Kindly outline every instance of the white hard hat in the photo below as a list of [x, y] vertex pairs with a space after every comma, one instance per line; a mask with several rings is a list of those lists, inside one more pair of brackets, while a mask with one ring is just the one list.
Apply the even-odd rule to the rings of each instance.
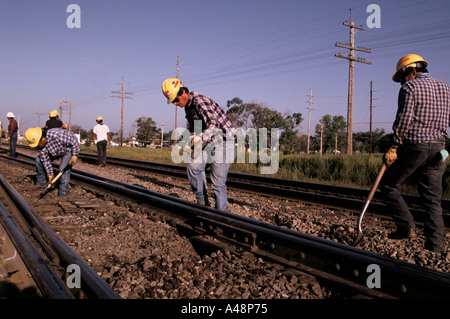
[[15, 117], [13, 113], [12, 112], [8, 112], [6, 116], [8, 118], [14, 118]]

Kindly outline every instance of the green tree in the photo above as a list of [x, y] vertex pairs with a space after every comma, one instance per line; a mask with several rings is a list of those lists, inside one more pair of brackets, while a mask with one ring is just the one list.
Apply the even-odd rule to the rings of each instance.
[[160, 138], [161, 133], [161, 129], [157, 127], [155, 122], [150, 118], [144, 117], [139, 117], [135, 122], [137, 129], [136, 136], [136, 140], [141, 143], [145, 146], [151, 143], [152, 138]]
[[[353, 151], [358, 151], [366, 153], [370, 153], [370, 132], [359, 132], [353, 134], [353, 138], [354, 142], [353, 145]], [[384, 129], [377, 129], [374, 131], [372, 131], [372, 152], [376, 153], [381, 151], [380, 150], [380, 141], [382, 137], [385, 133]]]
[[240, 98], [236, 97], [231, 100], [227, 100], [227, 115], [231, 122], [237, 127], [245, 129], [245, 130], [251, 127], [254, 127], [252, 123], [252, 118], [254, 110], [259, 106], [255, 103], [244, 103]]
[[347, 141], [346, 138], [346, 123], [345, 119], [342, 115], [338, 115], [332, 116], [329, 114], [324, 115], [316, 126], [315, 130], [316, 136], [320, 138], [322, 130], [322, 138], [323, 152], [333, 152], [336, 148], [339, 152], [345, 150]]
[[261, 127], [267, 129], [268, 137], [268, 142], [270, 142], [271, 128], [279, 128], [280, 150], [286, 153], [294, 151], [296, 145], [299, 145], [298, 134], [297, 128], [303, 120], [301, 113], [287, 114], [284, 115], [277, 111], [270, 108], [263, 104], [253, 103], [244, 103], [240, 98], [236, 97], [231, 100], [227, 101], [227, 115], [234, 125], [245, 130], [252, 127], [258, 131]]

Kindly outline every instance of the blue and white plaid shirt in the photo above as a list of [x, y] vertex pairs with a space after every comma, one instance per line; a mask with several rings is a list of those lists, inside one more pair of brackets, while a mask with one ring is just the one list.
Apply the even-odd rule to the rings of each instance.
[[393, 126], [394, 135], [393, 140], [395, 144], [402, 144], [406, 141], [414, 144], [428, 141], [439, 140], [445, 140], [447, 137], [447, 131], [450, 125], [450, 88], [448, 84], [442, 81], [433, 78], [427, 73], [421, 73], [414, 79], [407, 82], [402, 86], [399, 92], [397, 113]]
[[72, 133], [64, 129], [60, 128], [55, 128], [47, 131], [46, 138], [46, 143], [43, 149], [38, 151], [38, 155], [46, 171], [47, 175], [53, 175], [52, 161], [65, 155], [71, 151], [72, 156], [78, 156], [80, 150], [80, 146], [77, 137]]

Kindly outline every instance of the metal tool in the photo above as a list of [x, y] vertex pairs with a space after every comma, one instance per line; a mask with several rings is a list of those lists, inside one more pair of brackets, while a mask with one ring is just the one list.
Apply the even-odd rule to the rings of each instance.
[[365, 213], [376, 191], [384, 173], [386, 169], [386, 165], [384, 164], [383, 164], [379, 172], [375, 182], [362, 209], [360, 212], [358, 219], [357, 225], [358, 231], [357, 237], [352, 246], [355, 246], [360, 243], [364, 235], [362, 229], [362, 221]]
[[68, 165], [55, 176], [52, 181], [50, 181], [47, 187], [40, 193], [39, 198], [40, 199], [42, 199], [50, 190], [54, 185], [56, 182], [69, 167], [71, 167], [71, 165]]

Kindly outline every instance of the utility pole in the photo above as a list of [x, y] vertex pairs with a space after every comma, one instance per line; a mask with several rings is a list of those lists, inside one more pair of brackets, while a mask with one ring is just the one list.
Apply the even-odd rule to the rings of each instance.
[[373, 151], [372, 144], [372, 111], [373, 107], [376, 107], [373, 104], [373, 100], [375, 100], [375, 98], [373, 98], [373, 92], [375, 92], [373, 89], [373, 84], [371, 80], [370, 85], [370, 145], [369, 152], [371, 155]]
[[322, 156], [323, 144], [323, 124], [321, 124], [320, 127], [320, 135], [321, 133], [320, 142], [320, 153]]
[[69, 121], [68, 130], [70, 133], [71, 129], [71, 120], [72, 100], [63, 100], [61, 97], [60, 104], [60, 112], [59, 116], [62, 121], [63, 115], [63, 110], [68, 109], [69, 111]]
[[372, 53], [370, 49], [359, 47], [355, 47], [355, 39], [354, 41], [355, 29], [365, 31], [361, 26], [356, 26], [352, 20], [351, 22], [351, 8], [350, 10], [350, 23], [344, 22], [343, 25], [350, 27], [350, 43], [336, 43], [335, 46], [345, 48], [350, 50], [349, 56], [343, 56], [339, 54], [335, 54], [336, 57], [343, 58], [349, 60], [349, 76], [348, 99], [347, 128], [347, 153], [352, 154], [353, 115], [353, 90], [354, 82], [353, 84], [354, 70], [354, 61], [368, 64], [372, 63], [361, 59], [355, 58], [355, 54], [354, 51], [360, 51], [368, 53]]
[[312, 96], [312, 88], [310, 88], [309, 101], [309, 114], [308, 127], [308, 131], [307, 148], [307, 155], [309, 155], [310, 151], [310, 130], [311, 114]]
[[[177, 127], [177, 114], [178, 106], [175, 105], [175, 136], [174, 145], [176, 144], [178, 140]], [[177, 75], [176, 77], [178, 80], [179, 76], [179, 56], [177, 56]]]
[[164, 127], [165, 123], [163, 122], [162, 122], [161, 137], [161, 149], [163, 149], [163, 141]]
[[335, 136], [335, 156], [337, 154], [338, 150], [337, 144], [338, 140], [338, 134], [336, 131]]
[[39, 106], [38, 111], [39, 112], [33, 114], [36, 114], [38, 117], [38, 127], [42, 127], [40, 125], [40, 116], [43, 115], [44, 115], [44, 113], [40, 113], [40, 108]]
[[121, 95], [119, 96], [111, 96], [114, 98], [121, 98], [121, 120], [120, 139], [120, 146], [124, 146], [122, 145], [123, 137], [123, 115], [124, 103], [124, 99], [132, 99], [131, 97], [125, 96], [125, 94], [129, 94], [132, 95], [133, 93], [128, 92], [124, 92], [124, 86], [130, 84], [125, 84], [123, 80], [124, 80], [124, 77], [122, 75], [122, 82], [120, 83], [116, 83], [117, 85], [121, 85], [121, 91], [111, 91], [111, 93], [117, 93]]

